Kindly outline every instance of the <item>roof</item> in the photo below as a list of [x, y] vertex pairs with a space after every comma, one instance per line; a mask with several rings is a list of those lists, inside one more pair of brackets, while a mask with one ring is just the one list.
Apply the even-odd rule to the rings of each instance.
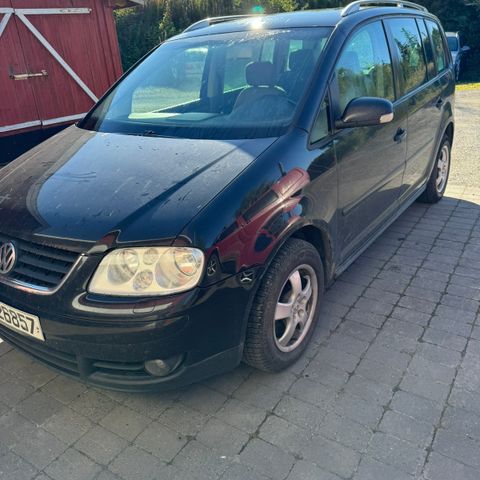
[[409, 14], [433, 16], [427, 12], [410, 8], [406, 5], [401, 9], [394, 6], [388, 6], [386, 5], [373, 8], [363, 8], [358, 11], [346, 16], [341, 16], [344, 9], [340, 8], [334, 9], [310, 10], [264, 15], [256, 15], [243, 18], [234, 17], [230, 20], [226, 17], [219, 23], [215, 22], [209, 25], [207, 21], [197, 22], [200, 24], [205, 22], [207, 25], [200, 28], [191, 25], [184, 33], [172, 38], [180, 38], [246, 31], [254, 29], [258, 29], [258, 23], [261, 22], [261, 29], [266, 30], [282, 29], [286, 28], [327, 27], [336, 27], [340, 22], [349, 21], [355, 22], [355, 18], [365, 19], [369, 17], [373, 17], [379, 14]]
[[341, 13], [343, 9], [325, 9], [321, 10], [311, 10], [265, 15], [250, 16], [220, 23], [216, 23], [206, 27], [189, 31], [186, 35], [191, 36], [226, 33], [251, 30], [253, 26], [260, 21], [262, 28], [267, 30], [272, 29], [309, 27], [334, 27], [342, 18]]

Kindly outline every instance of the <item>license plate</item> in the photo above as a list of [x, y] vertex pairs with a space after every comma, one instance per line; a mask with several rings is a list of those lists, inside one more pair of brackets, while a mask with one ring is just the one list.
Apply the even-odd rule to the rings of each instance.
[[39, 318], [33, 315], [24, 312], [4, 304], [0, 302], [0, 323], [10, 329], [27, 336], [33, 337], [41, 341], [45, 341]]

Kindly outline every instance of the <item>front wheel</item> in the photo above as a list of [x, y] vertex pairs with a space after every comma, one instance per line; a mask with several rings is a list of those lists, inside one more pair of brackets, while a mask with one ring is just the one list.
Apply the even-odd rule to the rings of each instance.
[[248, 323], [243, 361], [256, 368], [270, 372], [279, 371], [291, 365], [301, 356], [309, 342], [318, 319], [318, 311], [324, 288], [324, 272], [321, 257], [313, 245], [300, 239], [289, 239], [272, 262], [262, 281], [254, 302]]
[[420, 201], [427, 203], [436, 203], [442, 199], [444, 195], [448, 182], [450, 172], [451, 160], [451, 141], [449, 137], [445, 135], [443, 138], [435, 163], [432, 173], [427, 184], [426, 189], [420, 198]]

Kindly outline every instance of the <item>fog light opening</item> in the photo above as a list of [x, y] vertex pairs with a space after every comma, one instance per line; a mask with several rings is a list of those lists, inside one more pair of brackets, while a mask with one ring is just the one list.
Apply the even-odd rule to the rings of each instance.
[[150, 360], [145, 362], [145, 370], [150, 374], [154, 376], [163, 377], [170, 375], [172, 373], [179, 367], [183, 360], [183, 355], [177, 355], [166, 359], [158, 359]]

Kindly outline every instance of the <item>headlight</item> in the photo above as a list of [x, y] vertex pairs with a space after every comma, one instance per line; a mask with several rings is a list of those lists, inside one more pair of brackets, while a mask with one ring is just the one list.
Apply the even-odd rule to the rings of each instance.
[[197, 249], [181, 247], [160, 247], [150, 248], [135, 248], [119, 249], [111, 252], [102, 260], [89, 285], [89, 292], [98, 294], [122, 296], [145, 296], [166, 295], [186, 291], [196, 286], [199, 282], [203, 271], [204, 261], [203, 252]]

